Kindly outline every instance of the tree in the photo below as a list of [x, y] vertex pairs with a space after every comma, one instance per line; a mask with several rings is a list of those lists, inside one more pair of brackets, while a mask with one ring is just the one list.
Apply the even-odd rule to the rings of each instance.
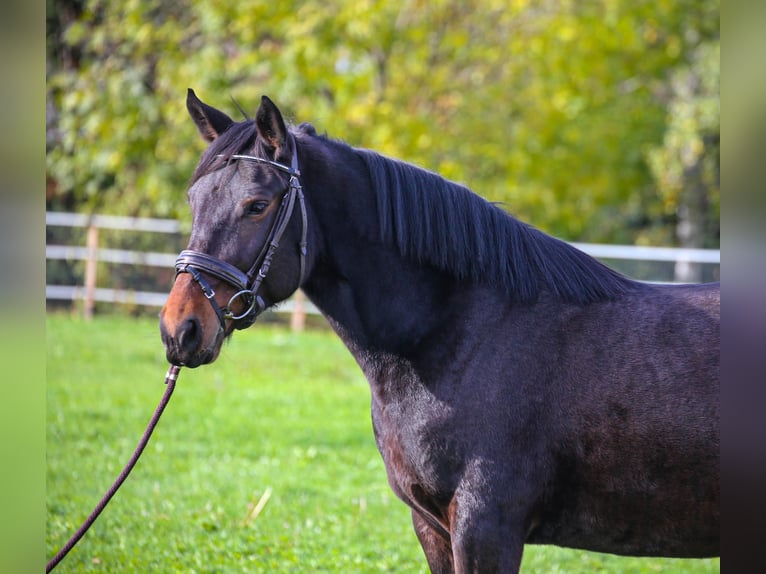
[[[651, 150], [649, 154], [650, 163], [665, 214], [677, 216], [676, 237], [681, 246], [695, 248], [718, 246], [720, 231], [720, 105], [719, 101], [720, 83], [720, 41], [702, 43], [693, 53], [690, 63], [675, 70], [671, 77], [671, 99], [668, 107], [666, 131], [661, 145]], [[679, 260], [676, 269], [676, 280], [695, 283], [701, 279], [701, 268]]]
[[[175, 216], [185, 213], [183, 190], [202, 147], [182, 105], [187, 86], [220, 108], [232, 96], [246, 108], [254, 107], [261, 93], [269, 94], [295, 121], [309, 121], [332, 136], [416, 163], [467, 185], [490, 200], [503, 202], [509, 211], [563, 238], [598, 241], [676, 241], [673, 232], [680, 209], [668, 209], [669, 191], [661, 191], [663, 165], [656, 153], [673, 129], [671, 72], [692, 65], [701, 46], [718, 38], [718, 1], [578, 1], [420, 0], [398, 3], [375, 0], [209, 3], [187, 0], [123, 1], [85, 0], [75, 21], [58, 19], [63, 45], [79, 54], [76, 70], [61, 65], [61, 49], [51, 56], [48, 96], [57, 114], [56, 131], [60, 138], [49, 146], [48, 170], [59, 191], [51, 198], [74, 197], [80, 209], [107, 209], [130, 213]], [[698, 73], [716, 74], [713, 60]], [[711, 219], [717, 216], [717, 200], [709, 200]], [[715, 134], [716, 116], [705, 129]]]

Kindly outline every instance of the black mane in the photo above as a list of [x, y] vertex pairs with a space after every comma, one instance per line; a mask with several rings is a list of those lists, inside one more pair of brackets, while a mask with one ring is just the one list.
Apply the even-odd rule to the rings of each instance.
[[[371, 150], [353, 148], [342, 142], [318, 135], [310, 124], [302, 124], [297, 130], [313, 139], [358, 153], [368, 167], [377, 199], [380, 235], [382, 240], [394, 244], [402, 255], [447, 272], [460, 279], [498, 286], [517, 302], [534, 302], [544, 288], [566, 301], [580, 304], [609, 299], [635, 288], [636, 283], [605, 266], [585, 253], [518, 220], [464, 187], [449, 181], [436, 174], [404, 162], [387, 158]], [[245, 152], [265, 155], [253, 119], [234, 124], [209, 145], [192, 177], [192, 183], [207, 173], [223, 166], [230, 155]]]
[[369, 168], [377, 199], [381, 240], [395, 244], [403, 256], [431, 265], [458, 278], [497, 286], [505, 290], [515, 301], [533, 302], [544, 288], [566, 301], [580, 304], [612, 298], [635, 288], [636, 283], [609, 268], [585, 253], [518, 220], [464, 187], [449, 181], [436, 174], [404, 162], [390, 159], [368, 150], [356, 149]]

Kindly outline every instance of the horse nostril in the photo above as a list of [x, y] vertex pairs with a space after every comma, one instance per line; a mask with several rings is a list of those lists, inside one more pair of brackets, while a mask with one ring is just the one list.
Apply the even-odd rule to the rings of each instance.
[[184, 321], [178, 332], [178, 340], [180, 349], [187, 353], [191, 353], [197, 351], [201, 341], [202, 331], [200, 323], [195, 316]]

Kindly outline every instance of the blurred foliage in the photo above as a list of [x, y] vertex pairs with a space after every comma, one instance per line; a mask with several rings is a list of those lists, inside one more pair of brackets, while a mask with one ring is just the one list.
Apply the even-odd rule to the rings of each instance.
[[[48, 41], [48, 206], [140, 215], [187, 217], [183, 190], [204, 146], [184, 108], [185, 89], [191, 86], [205, 102], [236, 115], [232, 97], [252, 115], [261, 94], [268, 94], [294, 122], [312, 121], [320, 132], [418, 164], [467, 185], [490, 200], [504, 203], [508, 211], [560, 237], [592, 241], [674, 243], [688, 176], [705, 195], [706, 221], [718, 222], [717, 143], [718, 132], [719, 0], [606, 0], [582, 2], [571, 0], [405, 0], [338, 0], [206, 2], [191, 0], [49, 0]], [[705, 245], [718, 245], [718, 223], [706, 230]], [[699, 88], [688, 88], [690, 74]]]
[[684, 245], [699, 247], [717, 247], [719, 242], [720, 214], [720, 100], [720, 42], [703, 43], [693, 52], [690, 63], [676, 70], [671, 77], [672, 97], [667, 114], [667, 123], [662, 145], [650, 151], [648, 158], [650, 167], [656, 180], [662, 207], [666, 215], [677, 214], [679, 221], [677, 228], [678, 239]]

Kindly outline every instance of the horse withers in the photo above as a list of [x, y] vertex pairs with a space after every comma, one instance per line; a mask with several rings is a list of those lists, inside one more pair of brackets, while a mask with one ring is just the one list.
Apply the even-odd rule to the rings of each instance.
[[255, 118], [238, 122], [200, 101], [190, 89], [186, 105], [199, 131], [208, 144], [187, 191], [194, 221], [188, 247], [177, 259], [177, 278], [161, 316], [161, 334], [170, 363], [194, 367], [215, 361], [225, 338], [301, 288], [322, 313], [358, 362], [371, 386], [373, 428], [392, 490], [411, 508], [414, 527], [432, 572], [518, 572], [525, 543], [550, 544], [630, 556], [706, 557], [719, 555], [719, 285], [655, 285], [630, 280], [576, 249], [516, 219], [465, 188], [426, 170], [321, 136], [308, 123], [288, 129], [277, 107], [264, 96]]

